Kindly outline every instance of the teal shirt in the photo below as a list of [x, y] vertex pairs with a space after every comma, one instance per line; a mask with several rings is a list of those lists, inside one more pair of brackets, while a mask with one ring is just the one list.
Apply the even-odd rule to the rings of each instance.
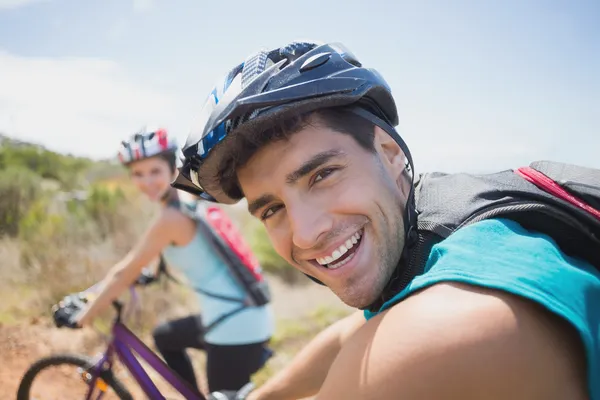
[[389, 301], [376, 313], [365, 311], [366, 320], [392, 306], [416, 291], [428, 286], [445, 281], [452, 281], [503, 290], [533, 300], [571, 323], [579, 332], [587, 353], [589, 391], [593, 400], [600, 400], [600, 273], [590, 264], [562, 253], [551, 238], [545, 235], [528, 231], [515, 222], [503, 219], [483, 221], [461, 229], [434, 247], [428, 259], [424, 273], [414, 278], [408, 286]]
[[[227, 266], [204, 237], [199, 227], [192, 241], [185, 246], [169, 246], [163, 250], [164, 257], [168, 264], [180, 269], [185, 275], [190, 284], [213, 293], [235, 298], [243, 298], [245, 294], [243, 288], [235, 281]], [[259, 307], [250, 307], [227, 318], [209, 331], [204, 338], [207, 343], [219, 345], [235, 345], [255, 343], [265, 341], [272, 336], [274, 329], [274, 319], [271, 306], [269, 304]], [[198, 293], [200, 304], [203, 324], [207, 326], [219, 317], [239, 307], [239, 303], [224, 300]]]

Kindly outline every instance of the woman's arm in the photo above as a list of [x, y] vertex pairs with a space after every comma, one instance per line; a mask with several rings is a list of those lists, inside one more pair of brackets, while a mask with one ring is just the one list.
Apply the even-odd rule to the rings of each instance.
[[80, 313], [76, 318], [78, 326], [84, 326], [89, 325], [97, 315], [109, 306], [111, 302], [120, 296], [122, 292], [135, 282], [144, 267], [156, 259], [164, 248], [172, 242], [181, 243], [189, 236], [190, 241], [194, 231], [194, 222], [175, 210], [165, 209], [158, 219], [152, 224], [135, 246], [124, 258], [111, 268], [101, 283], [101, 288], [96, 298], [90, 303], [89, 307]]

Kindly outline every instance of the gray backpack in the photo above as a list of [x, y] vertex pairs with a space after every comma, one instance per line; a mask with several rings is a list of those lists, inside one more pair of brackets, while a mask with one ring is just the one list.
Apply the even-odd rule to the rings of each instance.
[[516, 221], [525, 228], [549, 235], [566, 254], [584, 259], [600, 269], [600, 170], [550, 161], [537, 161], [528, 167], [480, 175], [462, 173], [458, 174], [430, 173], [421, 175], [415, 185], [415, 197], [417, 213], [417, 231], [412, 244], [406, 253], [408, 259], [403, 268], [398, 268], [384, 293], [394, 294], [401, 290], [417, 275], [423, 272], [432, 247], [463, 227], [490, 218], [504, 218]]

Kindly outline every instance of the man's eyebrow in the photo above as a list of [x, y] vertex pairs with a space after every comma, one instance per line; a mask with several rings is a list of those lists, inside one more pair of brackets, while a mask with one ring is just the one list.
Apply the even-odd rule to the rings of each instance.
[[[340, 149], [333, 149], [318, 153], [302, 164], [298, 169], [287, 175], [286, 180], [287, 184], [293, 184], [299, 179], [305, 176], [331, 159], [337, 157], [344, 156], [346, 153]], [[248, 210], [251, 215], [253, 215], [261, 208], [267, 204], [275, 200], [275, 196], [271, 194], [265, 194], [252, 201], [248, 202]]]
[[276, 197], [271, 194], [266, 194], [259, 197], [251, 202], [248, 203], [248, 210], [251, 215], [254, 215], [256, 212], [258, 210], [275, 199], [275, 198]]
[[301, 178], [305, 176], [314, 170], [327, 162], [332, 158], [339, 157], [345, 155], [345, 152], [340, 149], [333, 149], [318, 153], [302, 164], [298, 169], [287, 175], [286, 180], [287, 184], [292, 184]]

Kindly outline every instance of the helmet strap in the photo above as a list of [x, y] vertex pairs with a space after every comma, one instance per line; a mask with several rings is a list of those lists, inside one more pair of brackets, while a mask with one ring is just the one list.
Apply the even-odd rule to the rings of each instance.
[[407, 145], [395, 129], [386, 121], [372, 113], [361, 107], [357, 106], [349, 109], [353, 113], [375, 124], [387, 132], [396, 142], [400, 147], [407, 159], [410, 170], [411, 179], [409, 192], [405, 209], [404, 227], [405, 233], [405, 249], [413, 246], [416, 242], [418, 238], [417, 233], [417, 216], [416, 205], [414, 197], [414, 177], [415, 171], [412, 157]]

